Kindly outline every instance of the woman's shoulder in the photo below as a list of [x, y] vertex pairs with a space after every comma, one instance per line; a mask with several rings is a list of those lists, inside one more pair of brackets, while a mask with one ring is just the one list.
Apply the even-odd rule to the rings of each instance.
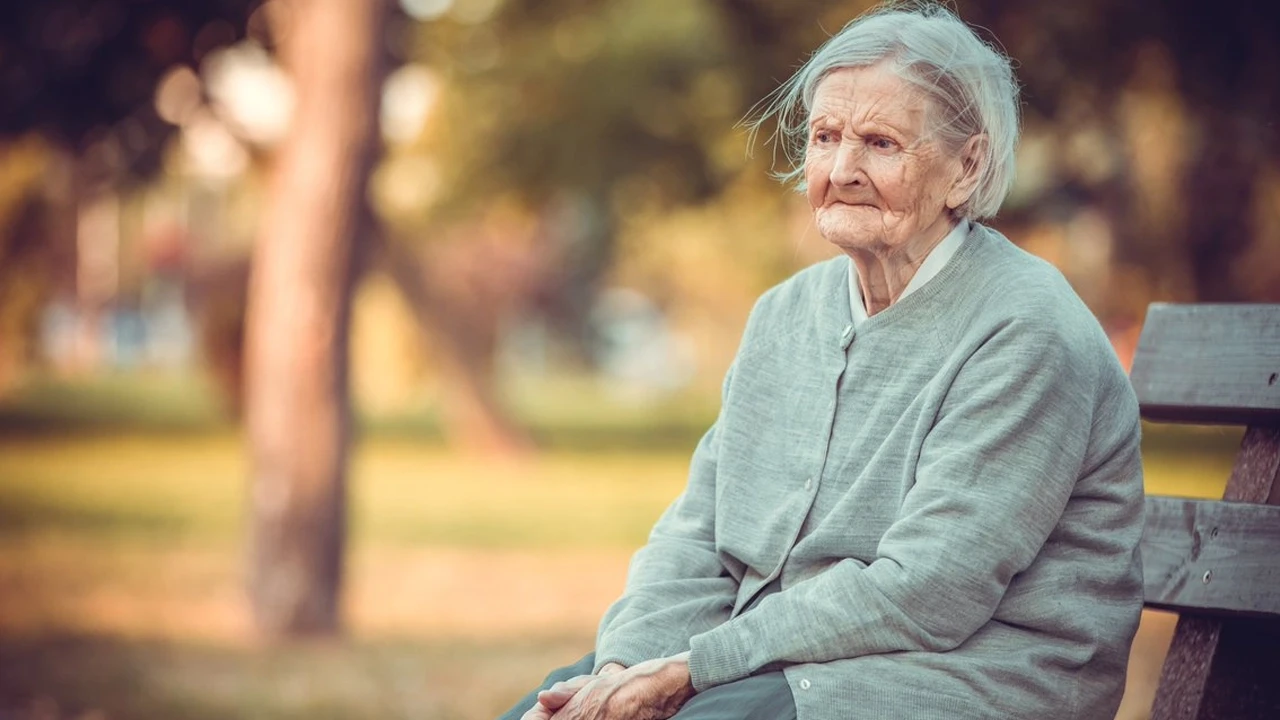
[[935, 326], [945, 347], [960, 359], [982, 347], [999, 348], [1002, 355], [1012, 358], [1031, 358], [1046, 367], [1073, 367], [1079, 377], [1088, 378], [1090, 383], [1110, 388], [1127, 383], [1127, 377], [1100, 322], [1059, 270], [1049, 262], [1022, 249], [994, 230], [980, 225], [968, 239], [975, 242], [966, 265], [963, 296], [951, 297], [943, 307], [950, 316]]
[[1096, 318], [1059, 269], [1049, 262], [1019, 247], [996, 230], [983, 226], [977, 226], [971, 239], [977, 245], [972, 272], [979, 277], [971, 278], [971, 287], [975, 288], [974, 308], [988, 322], [998, 324], [1016, 323], [1029, 327], [1038, 327], [1057, 334], [1094, 336], [1102, 330]]

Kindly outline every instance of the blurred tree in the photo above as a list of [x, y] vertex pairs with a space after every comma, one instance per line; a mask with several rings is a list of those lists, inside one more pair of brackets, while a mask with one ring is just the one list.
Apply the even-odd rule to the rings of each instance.
[[[151, 176], [159, 169], [161, 150], [174, 128], [159, 118], [152, 102], [157, 80], [175, 64], [196, 64], [210, 51], [243, 37], [249, 17], [262, 0], [221, 0], [173, 3], [114, 0], [44, 0], [0, 3], [0, 151], [9, 202], [0, 202], [0, 302], [5, 308], [0, 326], [0, 347], [7, 348], [0, 365], [19, 363], [14, 349], [26, 347], [36, 325], [36, 316], [56, 289], [78, 293], [84, 314], [95, 315], [104, 298], [81, 287], [54, 287], [77, 284], [77, 253], [77, 220], [81, 211], [105, 195]], [[22, 172], [37, 166], [41, 172]]]
[[[297, 85], [299, 125], [281, 148], [255, 255], [248, 324], [248, 413], [254, 477], [251, 593], [258, 626], [274, 636], [336, 630], [344, 527], [344, 478], [348, 436], [346, 345], [352, 283], [357, 271], [356, 235], [370, 226], [363, 199], [367, 176], [376, 157], [377, 121], [389, 3], [385, 1], [299, 0], [277, 4], [288, 13], [282, 38], [283, 58]], [[48, 218], [70, 217], [93, 196], [148, 177], [159, 169], [161, 149], [174, 128], [158, 118], [153, 99], [158, 79], [176, 64], [196, 65], [208, 52], [242, 38], [262, 0], [219, 0], [173, 3], [114, 0], [52, 0], [36, 3], [5, 3], [0, 10], [0, 140], [36, 131], [66, 158], [69, 211], [47, 213]], [[24, 193], [7, 193], [0, 210], [21, 222], [6, 222], [0, 245], [0, 271], [29, 268], [32, 248], [53, 247]]]
[[500, 398], [496, 384], [496, 355], [503, 324], [538, 296], [552, 264], [530, 243], [518, 243], [520, 237], [528, 238], [529, 232], [517, 224], [505, 222], [500, 211], [485, 221], [433, 233], [427, 247], [411, 243], [383, 224], [372, 236], [371, 256], [377, 267], [391, 279], [405, 300], [427, 344], [435, 350], [443, 377], [441, 409], [444, 433], [453, 448], [478, 454], [519, 456], [533, 448], [530, 436], [509, 414]]
[[39, 2], [8, 2], [0, 6], [0, 137], [10, 137], [36, 130], [78, 158], [77, 174], [85, 184], [123, 183], [147, 177], [159, 169], [160, 150], [173, 128], [158, 117], [152, 102], [157, 80], [175, 64], [196, 64], [209, 52], [244, 37], [250, 13], [264, 0], [212, 0], [205, 2], [136, 2], [129, 0], [43, 0]]
[[1033, 3], [1013, 5], [997, 0], [968, 0], [959, 7], [966, 20], [992, 29], [1018, 63], [1028, 127], [1048, 137], [1055, 163], [1052, 179], [1021, 199], [1003, 215], [1017, 223], [1036, 215], [1060, 220], [1073, 207], [1091, 206], [1104, 212], [1115, 235], [1115, 266], [1137, 269], [1141, 292], [1129, 292], [1123, 282], [1112, 283], [1113, 298], [1099, 311], [1139, 317], [1150, 300], [1205, 301], [1280, 301], [1280, 264], [1264, 247], [1274, 248], [1280, 239], [1258, 223], [1278, 190], [1267, 182], [1280, 164], [1280, 137], [1274, 121], [1280, 110], [1280, 6], [1259, 0], [1218, 4], [1192, 0], [1124, 2], [1097, 0], [1067, 4]]
[[385, 62], [382, 40], [389, 12], [389, 0], [289, 0], [286, 29], [280, 35], [280, 58], [296, 87], [295, 123], [275, 155], [267, 204], [254, 249], [246, 326], [246, 406], [253, 480], [253, 536], [251, 590], [255, 622], [269, 636], [336, 632], [345, 528], [345, 477], [350, 428], [348, 397], [348, 337], [352, 290], [358, 269], [357, 237], [367, 226], [365, 188], [378, 151], [378, 112]]
[[31, 135], [9, 144], [0, 160], [0, 392], [16, 382], [32, 353], [30, 345], [36, 335], [38, 314], [58, 280], [58, 266], [70, 249], [47, 241], [54, 224], [49, 203], [44, 195], [41, 179], [49, 170], [50, 155], [46, 143]]
[[735, 79], [726, 72], [724, 39], [714, 15], [704, 2], [680, 0], [533, 1], [508, 2], [487, 22], [443, 21], [424, 25], [422, 49], [426, 61], [449, 80], [432, 146], [445, 173], [435, 205], [446, 220], [484, 209], [496, 199], [513, 196], [554, 224], [561, 263], [541, 309], [573, 339], [586, 343], [586, 317], [598, 281], [610, 264], [621, 204], [637, 209], [652, 203], [692, 202], [709, 197], [720, 187], [724, 174], [708, 157], [713, 142], [731, 126], [738, 103]]

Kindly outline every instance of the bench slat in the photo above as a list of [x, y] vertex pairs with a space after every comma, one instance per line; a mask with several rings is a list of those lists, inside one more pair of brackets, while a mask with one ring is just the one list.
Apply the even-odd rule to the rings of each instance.
[[1145, 583], [1144, 594], [1147, 605], [1163, 609], [1204, 613], [1251, 615], [1280, 613], [1280, 507], [1254, 504], [1191, 500], [1163, 497], [1148, 497], [1142, 547]]
[[[1214, 718], [1237, 718], [1253, 720], [1272, 720], [1280, 716], [1280, 684], [1275, 683], [1275, 672], [1280, 622], [1274, 618], [1223, 617], [1188, 610], [1181, 615], [1164, 665], [1151, 715], [1151, 720], [1210, 720]], [[1224, 495], [1229, 504], [1254, 503], [1275, 506], [1280, 503], [1280, 427], [1253, 425], [1246, 432]]]
[[1239, 424], [1264, 424], [1280, 422], [1280, 305], [1222, 304], [1181, 305], [1156, 303], [1150, 306], [1134, 359], [1130, 378], [1139, 398], [1143, 416], [1156, 421]]

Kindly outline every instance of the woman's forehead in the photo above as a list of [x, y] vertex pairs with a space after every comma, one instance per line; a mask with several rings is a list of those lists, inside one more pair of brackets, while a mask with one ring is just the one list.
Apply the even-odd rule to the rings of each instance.
[[826, 74], [816, 87], [809, 120], [826, 117], [846, 118], [852, 114], [857, 120], [875, 116], [892, 117], [898, 121], [914, 124], [923, 120], [928, 108], [928, 98], [918, 87], [902, 78], [883, 62], [873, 66], [836, 69]]

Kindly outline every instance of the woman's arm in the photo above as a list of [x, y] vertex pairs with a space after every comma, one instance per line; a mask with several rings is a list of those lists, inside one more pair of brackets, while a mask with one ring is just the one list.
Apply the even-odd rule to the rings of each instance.
[[[596, 649], [597, 670], [612, 662], [629, 668], [645, 660], [671, 656], [689, 649], [689, 639], [728, 620], [738, 589], [738, 582], [726, 571], [716, 551], [714, 527], [717, 442], [716, 425], [712, 426], [694, 450], [686, 489], [659, 518], [646, 544], [633, 556], [624, 593], [607, 611], [598, 630]], [[725, 378], [724, 388], [727, 395], [733, 369]]]

